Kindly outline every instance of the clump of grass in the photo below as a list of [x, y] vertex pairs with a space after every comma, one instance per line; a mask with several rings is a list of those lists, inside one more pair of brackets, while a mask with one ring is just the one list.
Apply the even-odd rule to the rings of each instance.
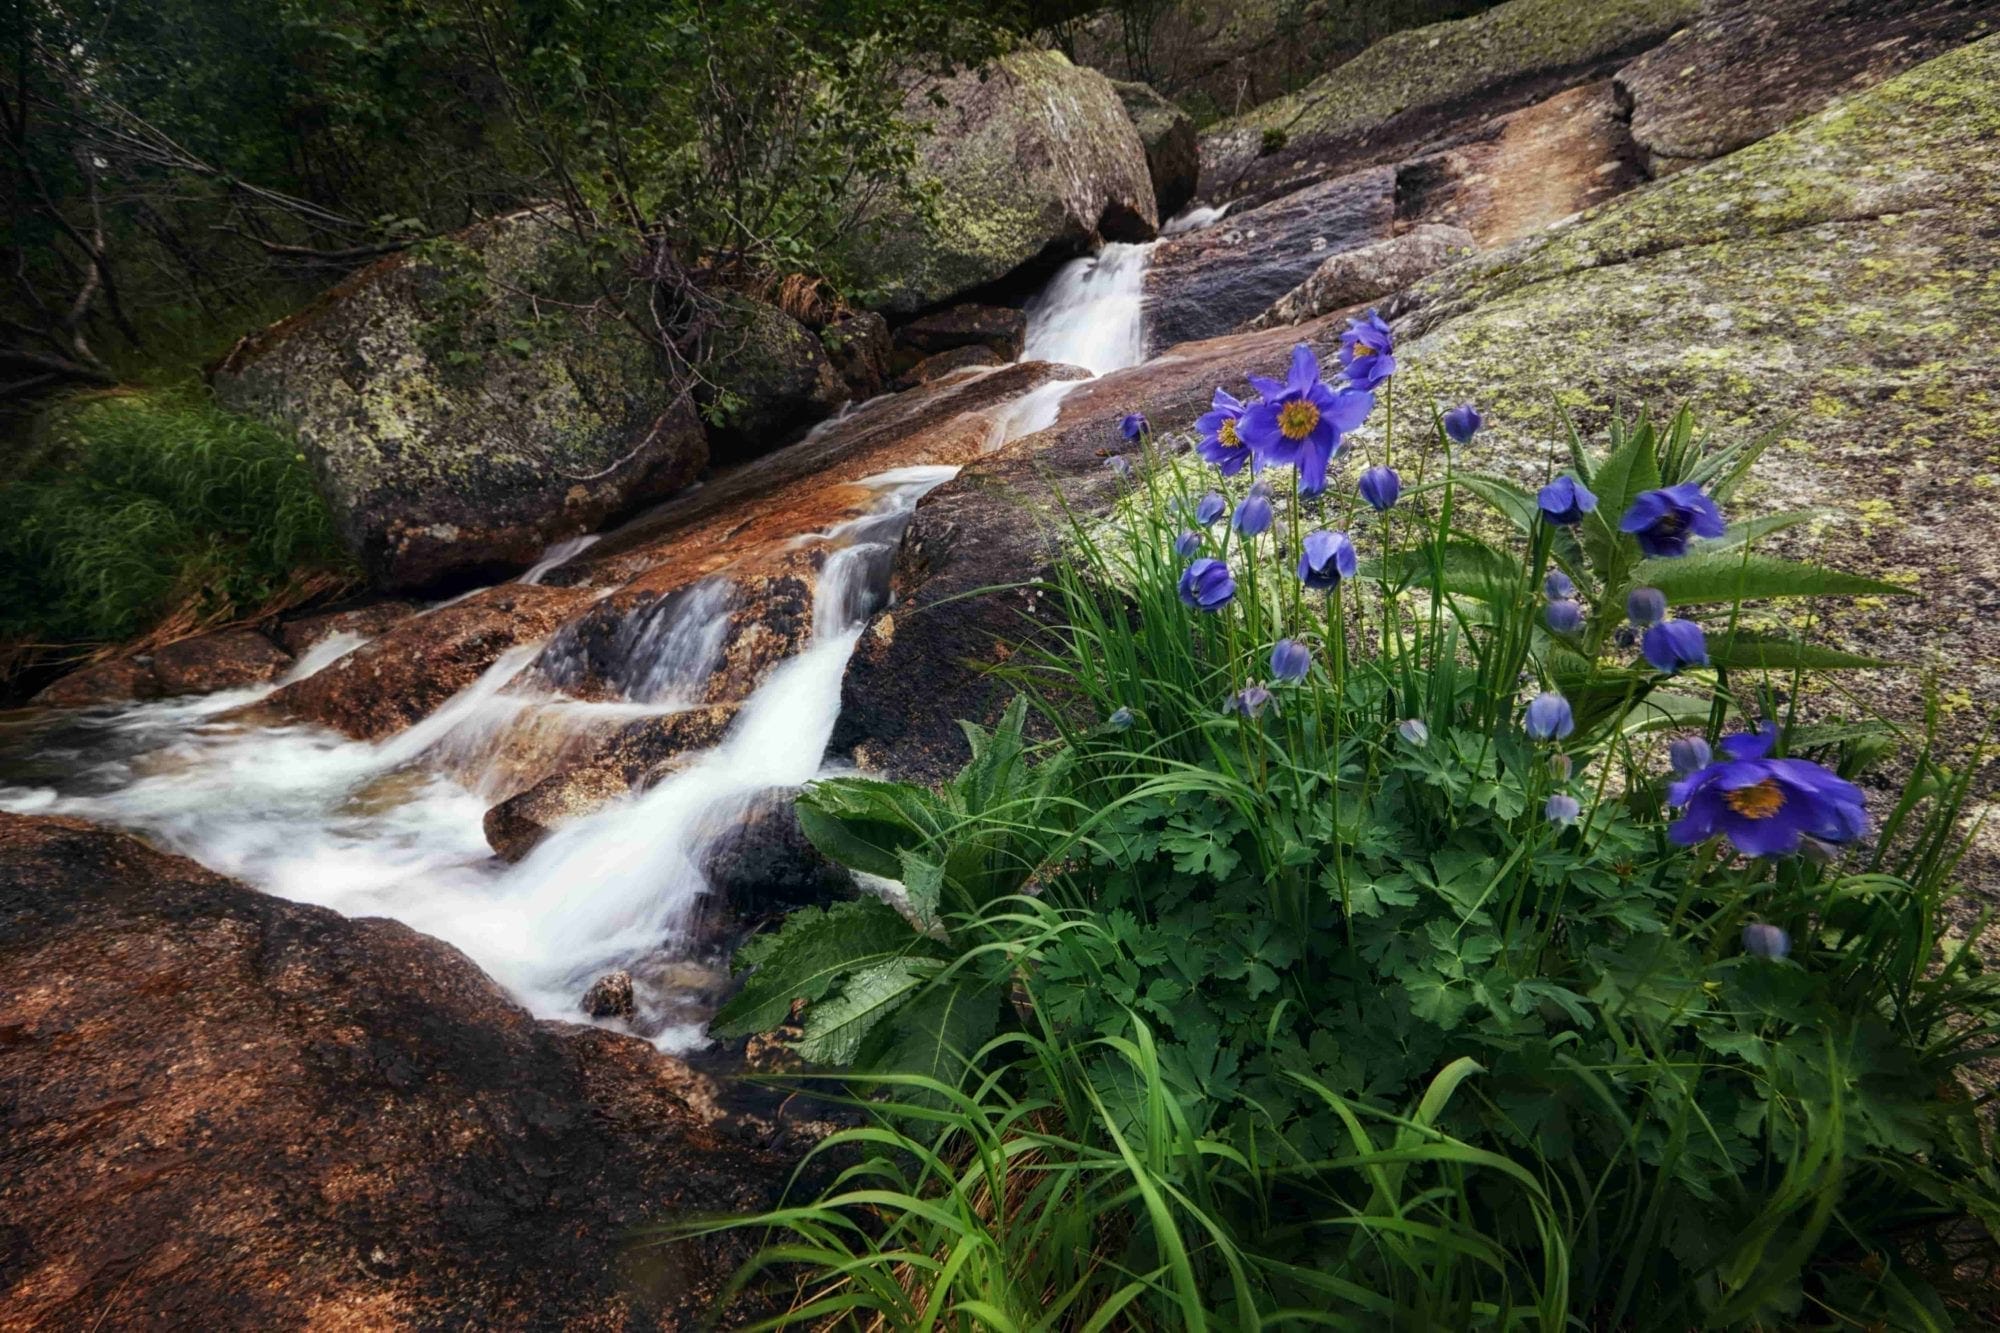
[[43, 649], [92, 646], [138, 635], [170, 616], [198, 625], [234, 618], [269, 602], [297, 576], [347, 571], [348, 565], [329, 513], [294, 442], [274, 427], [223, 411], [195, 389], [154, 392], [117, 392], [79, 396], [53, 406], [38, 424], [24, 467], [0, 483], [0, 639]]

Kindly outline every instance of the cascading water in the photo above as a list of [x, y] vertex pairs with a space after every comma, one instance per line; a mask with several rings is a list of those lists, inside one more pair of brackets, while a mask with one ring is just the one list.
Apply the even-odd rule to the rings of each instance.
[[1114, 243], [1105, 245], [1100, 253], [1074, 260], [1065, 265], [1026, 308], [1029, 324], [1022, 357], [1077, 365], [1100, 375], [1138, 363], [1144, 355], [1141, 311], [1145, 270], [1151, 244]]

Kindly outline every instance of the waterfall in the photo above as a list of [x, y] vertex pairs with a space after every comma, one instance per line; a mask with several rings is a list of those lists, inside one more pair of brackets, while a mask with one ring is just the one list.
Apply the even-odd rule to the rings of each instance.
[[1144, 358], [1142, 318], [1143, 282], [1151, 244], [1110, 243], [1100, 253], [1069, 261], [1027, 306], [1028, 327], [1023, 358], [1078, 365], [1099, 375], [1136, 364]]

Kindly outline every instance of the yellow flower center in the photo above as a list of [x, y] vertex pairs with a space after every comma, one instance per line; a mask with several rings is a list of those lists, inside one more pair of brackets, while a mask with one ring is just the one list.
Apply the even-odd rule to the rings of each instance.
[[1226, 419], [1221, 423], [1218, 433], [1218, 440], [1224, 447], [1233, 449], [1243, 446], [1237, 431], [1236, 422], [1232, 419]]
[[1309, 401], [1301, 399], [1287, 403], [1280, 409], [1278, 423], [1281, 433], [1286, 439], [1296, 441], [1305, 439], [1319, 423], [1321, 414], [1318, 408]]
[[1726, 803], [1737, 814], [1752, 820], [1760, 820], [1772, 817], [1782, 809], [1785, 803], [1785, 794], [1775, 781], [1768, 778], [1753, 785], [1727, 792], [1724, 797]]

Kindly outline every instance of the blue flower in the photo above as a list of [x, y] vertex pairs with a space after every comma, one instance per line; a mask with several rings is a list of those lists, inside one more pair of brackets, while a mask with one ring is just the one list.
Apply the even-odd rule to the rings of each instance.
[[1366, 315], [1352, 319], [1349, 328], [1341, 334], [1339, 358], [1349, 381], [1358, 390], [1371, 390], [1395, 373], [1394, 338], [1390, 328], [1372, 308]]
[[1645, 630], [1641, 643], [1641, 652], [1647, 662], [1664, 674], [1675, 674], [1684, 667], [1707, 665], [1708, 659], [1704, 634], [1698, 624], [1690, 621], [1674, 619], [1655, 624]]
[[1396, 504], [1400, 494], [1400, 477], [1392, 468], [1385, 466], [1375, 466], [1364, 471], [1359, 479], [1357, 488], [1361, 497], [1378, 512], [1385, 512]]
[[1573, 633], [1581, 627], [1584, 618], [1582, 605], [1574, 598], [1561, 598], [1548, 602], [1546, 613], [1547, 626], [1555, 632], [1565, 634]]
[[1539, 489], [1537, 497], [1539, 510], [1553, 524], [1565, 526], [1581, 523], [1584, 516], [1597, 508], [1597, 497], [1572, 475], [1564, 474]]
[[1717, 538], [1725, 534], [1725, 522], [1717, 505], [1692, 481], [1641, 493], [1619, 522], [1620, 530], [1633, 535], [1644, 554], [1657, 557], [1677, 557], [1685, 554], [1691, 537]]
[[1224, 476], [1233, 476], [1252, 460], [1251, 450], [1239, 433], [1240, 422], [1247, 405], [1218, 386], [1212, 398], [1211, 411], [1197, 419], [1195, 425], [1201, 436], [1196, 449], [1199, 456], [1216, 465]]
[[1703, 737], [1695, 735], [1677, 737], [1669, 744], [1669, 760], [1673, 773], [1679, 777], [1685, 777], [1713, 761], [1711, 748]]
[[1530, 702], [1525, 713], [1524, 726], [1530, 738], [1539, 741], [1566, 739], [1574, 730], [1574, 717], [1571, 705], [1560, 693], [1543, 692]]
[[1268, 689], [1253, 682], [1231, 696], [1224, 704], [1224, 711], [1237, 714], [1253, 720], [1257, 719], [1272, 702], [1273, 697]]
[[1227, 501], [1218, 492], [1208, 492], [1195, 503], [1193, 514], [1196, 523], [1203, 527], [1211, 526], [1221, 519], [1228, 511]]
[[1732, 735], [1721, 743], [1727, 757], [1708, 764], [1669, 787], [1669, 802], [1686, 808], [1683, 816], [1668, 828], [1672, 840], [1689, 847], [1719, 834], [1727, 837], [1739, 853], [1754, 857], [1785, 855], [1796, 851], [1806, 836], [1834, 846], [1856, 840], [1868, 830], [1862, 790], [1818, 764], [1802, 759], [1768, 757], [1776, 738], [1775, 727], [1768, 723], [1758, 732]]
[[1788, 956], [1790, 948], [1789, 936], [1781, 927], [1765, 923], [1750, 923], [1743, 928], [1742, 941], [1745, 952], [1752, 956], [1773, 961], [1781, 960]]
[[1559, 569], [1551, 569], [1546, 575], [1543, 585], [1545, 596], [1551, 600], [1573, 598], [1577, 591], [1576, 586], [1567, 574]]
[[1580, 803], [1574, 796], [1558, 792], [1549, 797], [1544, 808], [1544, 814], [1548, 822], [1559, 825], [1575, 824], [1579, 820], [1581, 813]]
[[1125, 415], [1120, 422], [1120, 432], [1126, 441], [1136, 441], [1150, 429], [1147, 420], [1142, 414], [1136, 412]]
[[1469, 404], [1465, 404], [1444, 413], [1442, 420], [1444, 431], [1452, 441], [1462, 446], [1468, 444], [1476, 433], [1483, 425], [1483, 416]]
[[1430, 734], [1427, 726], [1421, 719], [1409, 718], [1400, 722], [1397, 727], [1398, 734], [1410, 745], [1420, 747], [1427, 745]]
[[1245, 410], [1238, 423], [1239, 433], [1256, 455], [1260, 465], [1293, 465], [1300, 471], [1302, 492], [1314, 496], [1325, 489], [1328, 464], [1343, 448], [1343, 435], [1359, 426], [1374, 406], [1373, 394], [1349, 391], [1336, 392], [1321, 381], [1318, 360], [1308, 344], [1296, 345], [1287, 379], [1282, 382], [1258, 376], [1249, 377], [1263, 399]]
[[1357, 570], [1357, 553], [1346, 534], [1316, 529], [1305, 537], [1301, 556], [1297, 568], [1298, 577], [1308, 587], [1319, 589], [1334, 589], [1343, 579], [1352, 578]]
[[1120, 707], [1111, 714], [1105, 724], [1111, 730], [1121, 732], [1129, 730], [1134, 724], [1135, 716], [1130, 707]]
[[1636, 587], [1628, 594], [1627, 603], [1628, 618], [1635, 627], [1644, 628], [1658, 624], [1666, 617], [1667, 602], [1664, 594], [1655, 587]]
[[1206, 612], [1218, 611], [1232, 600], [1235, 593], [1235, 581], [1227, 565], [1220, 559], [1206, 557], [1191, 561], [1179, 580], [1179, 597], [1190, 608]]
[[1238, 534], [1247, 538], [1253, 538], [1267, 531], [1274, 521], [1273, 509], [1267, 492], [1260, 486], [1253, 486], [1247, 497], [1237, 506], [1231, 520], [1231, 525]]
[[1294, 639], [1282, 639], [1274, 645], [1269, 661], [1272, 679], [1288, 683], [1296, 683], [1304, 679], [1310, 670], [1312, 659], [1309, 649]]
[[1192, 530], [1184, 530], [1176, 537], [1173, 547], [1175, 554], [1184, 559], [1195, 555], [1202, 549], [1202, 538], [1200, 533]]

